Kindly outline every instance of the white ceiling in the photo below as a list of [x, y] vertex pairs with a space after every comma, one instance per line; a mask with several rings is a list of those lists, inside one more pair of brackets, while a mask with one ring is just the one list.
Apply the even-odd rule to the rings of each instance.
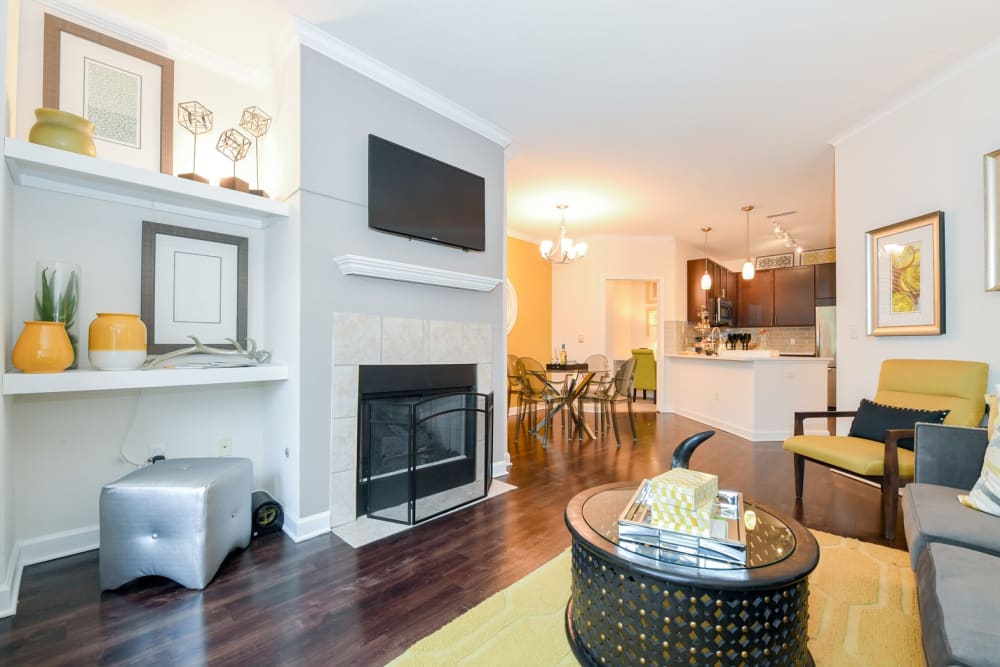
[[786, 251], [764, 216], [795, 209], [781, 221], [806, 249], [833, 246], [833, 140], [875, 116], [1000, 37], [1000, 2], [993, 0], [760, 0], [737, 2], [730, 0], [372, 0], [248, 0], [205, 3], [201, 0], [173, 0], [169, 14], [154, 0], [97, 0], [101, 5], [254, 67], [264, 67], [273, 41], [286, 33], [276, 28], [295, 14], [509, 131], [514, 137], [508, 169], [508, 225], [512, 233], [537, 240], [557, 234], [557, 203], [565, 202], [571, 235], [584, 239], [603, 234], [669, 235], [702, 247], [701, 226], [710, 225], [709, 254], [726, 260], [746, 254], [745, 218], [740, 206], [751, 204], [752, 255]]

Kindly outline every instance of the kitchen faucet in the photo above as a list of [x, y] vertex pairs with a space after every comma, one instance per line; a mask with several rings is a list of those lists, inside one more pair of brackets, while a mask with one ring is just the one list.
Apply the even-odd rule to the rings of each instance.
[[718, 356], [718, 350], [721, 343], [722, 337], [721, 330], [717, 327], [713, 327], [709, 335], [708, 339], [712, 347], [712, 352]]

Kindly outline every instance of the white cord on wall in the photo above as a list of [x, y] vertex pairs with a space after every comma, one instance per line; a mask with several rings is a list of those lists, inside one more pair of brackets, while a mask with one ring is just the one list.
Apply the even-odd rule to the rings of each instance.
[[131, 460], [125, 455], [125, 445], [129, 435], [131, 432], [135, 422], [138, 410], [138, 405], [144, 389], [140, 388], [137, 393], [129, 419], [125, 430], [122, 436], [120, 444], [120, 460], [137, 468], [143, 467], [147, 462], [138, 463]]

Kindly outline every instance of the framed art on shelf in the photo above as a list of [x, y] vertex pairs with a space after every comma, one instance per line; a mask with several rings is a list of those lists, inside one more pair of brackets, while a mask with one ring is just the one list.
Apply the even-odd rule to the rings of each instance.
[[939, 335], [945, 332], [944, 251], [943, 212], [938, 211], [866, 232], [867, 334], [875, 336], [900, 335]]
[[790, 267], [794, 266], [794, 253], [785, 253], [773, 255], [756, 257], [755, 266], [755, 270], [764, 270]]
[[143, 222], [142, 232], [140, 313], [148, 332], [148, 353], [160, 354], [189, 346], [193, 335], [202, 343], [222, 348], [234, 349], [227, 339], [235, 339], [244, 345], [247, 336], [248, 270], [248, 238], [150, 222]]
[[98, 157], [168, 174], [172, 174], [173, 104], [174, 62], [170, 59], [50, 14], [44, 14], [43, 103], [45, 107], [63, 110], [86, 118], [95, 125], [94, 136]]

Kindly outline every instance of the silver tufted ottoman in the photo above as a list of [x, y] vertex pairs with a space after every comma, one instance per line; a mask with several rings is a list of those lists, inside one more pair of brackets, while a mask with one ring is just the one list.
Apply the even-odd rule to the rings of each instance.
[[100, 496], [100, 582], [102, 590], [115, 589], [136, 578], [151, 575], [167, 577], [188, 588], [202, 589], [211, 581], [226, 556], [234, 549], [247, 547], [251, 536], [251, 504], [252, 464], [248, 458], [207, 458], [169, 459], [139, 469], [103, 487]]

